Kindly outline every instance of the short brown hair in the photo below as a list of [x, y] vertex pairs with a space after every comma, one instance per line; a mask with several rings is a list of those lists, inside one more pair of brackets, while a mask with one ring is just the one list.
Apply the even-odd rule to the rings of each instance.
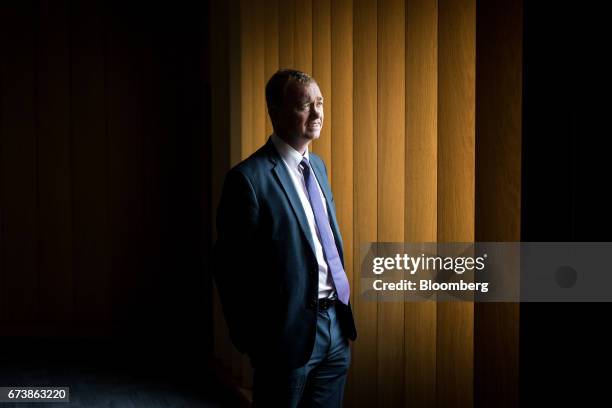
[[311, 76], [301, 71], [290, 69], [279, 69], [268, 81], [265, 90], [266, 101], [268, 109], [273, 107], [278, 108], [282, 106], [285, 93], [286, 87], [291, 81], [296, 81], [303, 84], [308, 84], [314, 80]]

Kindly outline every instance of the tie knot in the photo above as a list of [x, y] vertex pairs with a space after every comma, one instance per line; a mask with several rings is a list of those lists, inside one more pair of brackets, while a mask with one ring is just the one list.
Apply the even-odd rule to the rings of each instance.
[[303, 171], [306, 170], [306, 171], [309, 170], [309, 162], [307, 158], [305, 157], [304, 157], [301, 162], [300, 165], [301, 166]]

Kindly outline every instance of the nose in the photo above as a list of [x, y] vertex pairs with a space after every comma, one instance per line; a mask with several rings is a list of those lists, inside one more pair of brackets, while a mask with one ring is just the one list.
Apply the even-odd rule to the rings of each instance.
[[310, 110], [310, 118], [312, 119], [316, 119], [320, 118], [321, 114], [322, 113], [320, 108], [316, 107], [316, 105], [313, 105]]

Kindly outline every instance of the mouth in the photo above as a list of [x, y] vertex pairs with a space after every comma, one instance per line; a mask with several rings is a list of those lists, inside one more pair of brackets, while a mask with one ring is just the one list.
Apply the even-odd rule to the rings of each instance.
[[311, 123], [306, 126], [310, 129], [317, 129], [321, 127], [320, 123], [318, 122], [314, 122], [316, 123]]

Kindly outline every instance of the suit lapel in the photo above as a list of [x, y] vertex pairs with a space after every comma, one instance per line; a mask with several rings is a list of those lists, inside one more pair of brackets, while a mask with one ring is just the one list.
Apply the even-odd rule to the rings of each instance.
[[[292, 207], [293, 211], [299, 222], [302, 231], [314, 255], [315, 253], [314, 245], [306, 216], [299, 197], [287, 169], [273, 144], [271, 138], [269, 138], [266, 147], [270, 161], [274, 164], [273, 171], [279, 183], [282, 187]], [[331, 221], [331, 226], [342, 261], [344, 264], [343, 249], [343, 244], [338, 225], [335, 212], [334, 207], [331, 201], [331, 191], [327, 180], [322, 169], [320, 168], [318, 160], [311, 160], [311, 166], [325, 198], [329, 217]]]
[[314, 255], [315, 253], [314, 244], [311, 235], [306, 216], [299, 197], [287, 169], [283, 163], [271, 141], [269, 141], [270, 157], [275, 164], [273, 170], [291, 205], [294, 213], [298, 220], [303, 233], [309, 244]]

